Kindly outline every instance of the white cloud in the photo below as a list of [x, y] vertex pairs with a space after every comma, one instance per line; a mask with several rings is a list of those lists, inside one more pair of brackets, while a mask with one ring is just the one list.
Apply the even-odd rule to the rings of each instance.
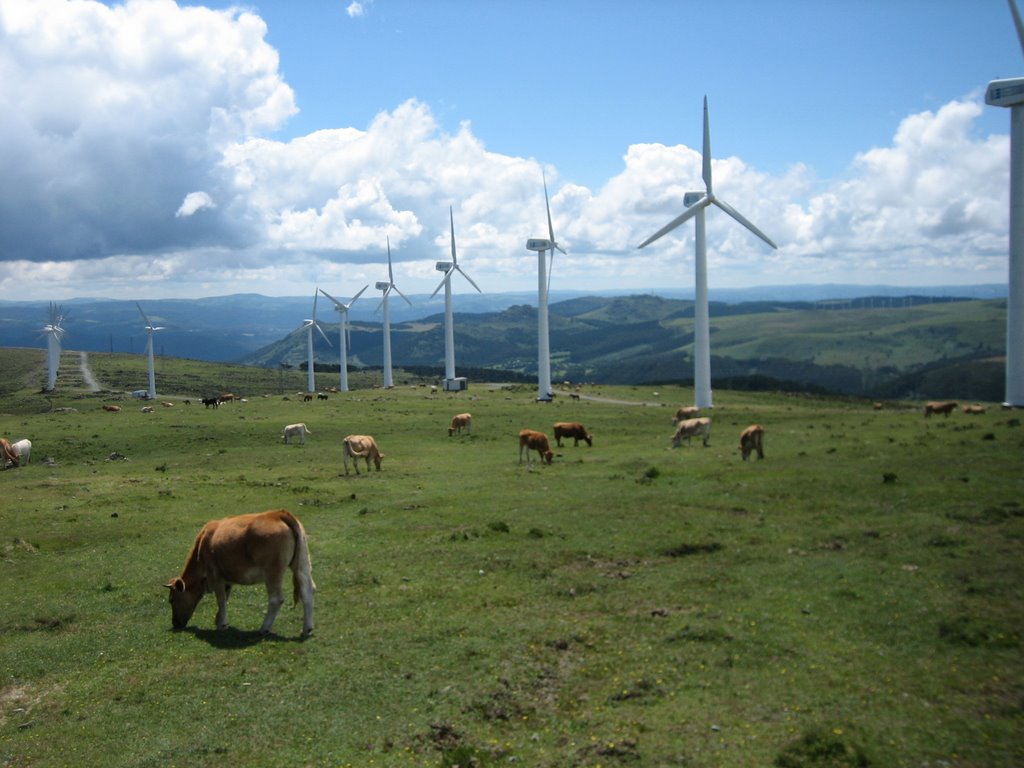
[[[533, 159], [492, 153], [467, 121], [453, 133], [444, 132], [428, 104], [412, 100], [368, 118], [366, 127], [327, 128], [283, 142], [269, 137], [297, 108], [261, 19], [246, 11], [180, 7], [169, 0], [137, 0], [115, 8], [80, 0], [5, 0], [0, 6], [0, 162], [6, 181], [0, 188], [0, 297], [24, 298], [28, 284], [46, 298], [58, 282], [69, 295], [113, 295], [151, 282], [154, 295], [201, 295], [248, 290], [276, 295], [302, 293], [321, 275], [336, 280], [383, 279], [385, 237], [390, 239], [402, 291], [431, 291], [438, 280], [432, 264], [449, 253], [448, 207], [453, 206], [460, 260], [485, 291], [536, 286], [525, 238], [547, 233], [540, 165]], [[962, 100], [902, 120], [889, 143], [854, 157], [844, 177], [827, 183], [799, 164], [779, 176], [765, 174], [732, 156], [713, 160], [715, 191], [780, 245], [775, 252], [720, 211], [709, 210], [707, 221], [711, 286], [849, 280], [866, 274], [906, 284], [949, 281], [968, 272], [978, 282], [1005, 279], [1009, 137], [971, 134], [982, 108], [977, 100]], [[640, 252], [636, 245], [681, 212], [684, 193], [702, 187], [700, 148], [636, 143], [624, 149], [623, 170], [595, 191], [559, 178], [557, 167], [546, 166], [555, 234], [570, 254], [557, 256], [552, 287], [691, 286], [694, 226], [688, 223]]]
[[174, 215], [179, 218], [191, 216], [201, 209], [208, 208], [215, 208], [216, 206], [209, 194], [203, 191], [189, 192]]
[[347, 15], [351, 18], [360, 18], [366, 15], [369, 8], [372, 4], [372, 0], [363, 0], [361, 3], [360, 0], [354, 0], [345, 8]]

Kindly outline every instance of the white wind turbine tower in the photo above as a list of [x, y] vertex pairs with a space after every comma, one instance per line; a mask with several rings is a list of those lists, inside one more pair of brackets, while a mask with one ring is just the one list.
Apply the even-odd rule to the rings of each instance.
[[315, 384], [313, 330], [316, 329], [324, 339], [330, 346], [330, 342], [326, 335], [316, 321], [316, 308], [318, 295], [315, 290], [312, 317], [304, 320], [303, 324], [300, 329], [305, 329], [307, 334], [307, 392], [312, 393], [316, 391]]
[[[550, 401], [552, 397], [549, 338], [548, 311], [548, 295], [550, 284], [550, 265], [553, 261], [555, 248], [565, 254], [565, 250], [557, 243], [554, 235], [547, 189], [546, 180], [542, 174], [549, 231], [549, 239], [530, 238], [526, 243], [526, 249], [538, 252], [538, 391], [537, 400], [542, 401]], [[550, 251], [550, 262], [545, 253]]]
[[145, 328], [147, 335], [147, 359], [148, 381], [148, 399], [156, 399], [154, 363], [154, 332], [165, 329], [163, 327], [153, 326], [146, 316], [137, 301], [136, 305], [145, 323]]
[[66, 331], [62, 326], [65, 318], [62, 307], [56, 305], [51, 302], [49, 308], [49, 322], [41, 329], [47, 339], [47, 346], [48, 372], [46, 390], [49, 391], [54, 389], [59, 366], [61, 350], [61, 341]]
[[377, 309], [382, 309], [383, 341], [383, 388], [393, 388], [390, 335], [390, 326], [388, 300], [391, 289], [396, 292], [412, 307], [411, 301], [394, 285], [389, 238], [387, 238], [388, 270], [389, 282], [375, 282], [375, 288], [382, 291], [382, 300]]
[[705, 209], [712, 204], [718, 207], [773, 248], [777, 248], [776, 244], [742, 215], [714, 194], [712, 184], [710, 137], [707, 100], [706, 95], [704, 99], [703, 154], [703, 178], [706, 188], [704, 193], [688, 193], [683, 197], [687, 210], [674, 219], [637, 247], [643, 248], [679, 226], [691, 218], [695, 218], [695, 315], [694, 370], [695, 406], [702, 408], [713, 408], [710, 366], [710, 338], [708, 304], [707, 264], [705, 224]]
[[348, 318], [348, 310], [369, 286], [365, 286], [346, 303], [341, 302], [322, 289], [319, 291], [332, 301], [339, 316], [339, 391], [348, 391], [347, 362], [349, 333]]
[[444, 273], [444, 277], [431, 296], [432, 299], [443, 286], [445, 290], [445, 379], [442, 386], [445, 391], [458, 391], [464, 389], [466, 385], [466, 379], [455, 379], [453, 313], [452, 304], [451, 277], [453, 272], [458, 271], [478, 292], [483, 293], [479, 287], [457, 263], [453, 215], [451, 206], [450, 208], [451, 238], [451, 262], [436, 262], [435, 269]]
[[[1024, 406], [1024, 78], [993, 80], [987, 85], [986, 104], [1011, 108], [1009, 260], [1005, 384], [1005, 404], [1009, 406]], [[1020, 43], [1024, 52], [1024, 26], [1014, 0], [1008, 0]]]

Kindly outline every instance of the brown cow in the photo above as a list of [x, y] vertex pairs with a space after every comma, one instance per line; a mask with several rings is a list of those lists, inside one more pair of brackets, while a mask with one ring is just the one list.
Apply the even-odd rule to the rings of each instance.
[[672, 421], [675, 426], [681, 421], [698, 417], [700, 413], [700, 408], [696, 406], [681, 406], [674, 415]]
[[764, 428], [758, 424], [752, 424], [742, 431], [740, 437], [740, 449], [743, 461], [746, 461], [752, 452], [756, 450], [758, 459], [764, 459], [763, 445], [764, 433]]
[[986, 408], [981, 405], [975, 404], [973, 405], [964, 405], [961, 409], [964, 414], [970, 414], [977, 415], [986, 413]]
[[381, 471], [381, 463], [385, 455], [381, 453], [373, 437], [366, 435], [347, 435], [343, 441], [343, 458], [345, 469], [345, 474], [348, 475], [348, 467], [349, 459], [352, 458], [356, 473], [360, 474], [358, 463], [358, 458], [365, 458], [367, 471], [369, 472], [371, 459], [373, 460], [377, 471]]
[[451, 420], [448, 430], [449, 437], [460, 432], [464, 429], [471, 434], [471, 428], [472, 416], [468, 412], [455, 415]]
[[106, 404], [102, 406], [103, 411], [114, 412], [119, 412], [122, 410], [120, 406]]
[[532, 467], [531, 451], [536, 450], [540, 454], [542, 464], [546, 461], [549, 465], [552, 463], [553, 453], [550, 448], [547, 436], [543, 433], [527, 429], [522, 429], [519, 434], [519, 463], [522, 463], [523, 450], [526, 449], [527, 465]]
[[924, 417], [929, 417], [933, 414], [942, 414], [946, 417], [959, 406], [956, 401], [935, 401], [926, 403], [924, 413]]
[[302, 636], [312, 634], [315, 585], [313, 581], [306, 534], [300, 522], [288, 510], [278, 509], [208, 521], [197, 536], [181, 574], [164, 585], [169, 589], [173, 627], [180, 630], [186, 626], [204, 594], [211, 591], [216, 595], [218, 606], [216, 625], [219, 630], [228, 628], [227, 602], [232, 584], [253, 584], [264, 581], [268, 596], [268, 609], [260, 631], [261, 635], [269, 633], [283, 601], [282, 582], [285, 571], [290, 567], [293, 574], [293, 594], [295, 602], [302, 602], [304, 610]]
[[18, 467], [20, 463], [20, 457], [14, 450], [12, 444], [6, 438], [0, 438], [0, 469], [6, 469], [9, 464], [14, 467]]
[[562, 447], [561, 441], [563, 437], [574, 439], [574, 446], [578, 446], [580, 440], [585, 440], [588, 446], [592, 446], [592, 435], [587, 432], [582, 424], [574, 422], [556, 422], [553, 426], [557, 447]]
[[689, 446], [692, 436], [702, 436], [703, 447], [708, 447], [710, 435], [711, 420], [708, 416], [684, 420], [679, 422], [675, 433], [672, 439], [672, 447], [676, 448], [680, 446], [682, 439], [686, 439]]

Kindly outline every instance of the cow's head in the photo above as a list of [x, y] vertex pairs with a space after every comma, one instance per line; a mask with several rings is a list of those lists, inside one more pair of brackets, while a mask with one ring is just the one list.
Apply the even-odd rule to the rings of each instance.
[[547, 464], [552, 464], [553, 455], [553, 451], [548, 450], [543, 453], [544, 460], [546, 460]]
[[164, 585], [169, 591], [169, 599], [172, 609], [172, 624], [175, 629], [180, 630], [185, 628], [204, 593], [202, 587], [189, 589], [182, 577], [177, 577]]
[[381, 471], [381, 464], [384, 457], [385, 459], [385, 455], [379, 452], [375, 452], [373, 458], [375, 466], [377, 471]]

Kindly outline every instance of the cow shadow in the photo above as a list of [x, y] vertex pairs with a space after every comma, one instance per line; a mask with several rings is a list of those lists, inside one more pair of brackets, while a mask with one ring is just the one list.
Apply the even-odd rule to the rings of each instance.
[[190, 633], [197, 639], [205, 642], [210, 646], [220, 649], [241, 649], [268, 642], [291, 642], [300, 643], [306, 641], [309, 636], [285, 637], [272, 632], [265, 635], [258, 632], [241, 630], [231, 627], [222, 630], [187, 627], [182, 630], [170, 630]]

